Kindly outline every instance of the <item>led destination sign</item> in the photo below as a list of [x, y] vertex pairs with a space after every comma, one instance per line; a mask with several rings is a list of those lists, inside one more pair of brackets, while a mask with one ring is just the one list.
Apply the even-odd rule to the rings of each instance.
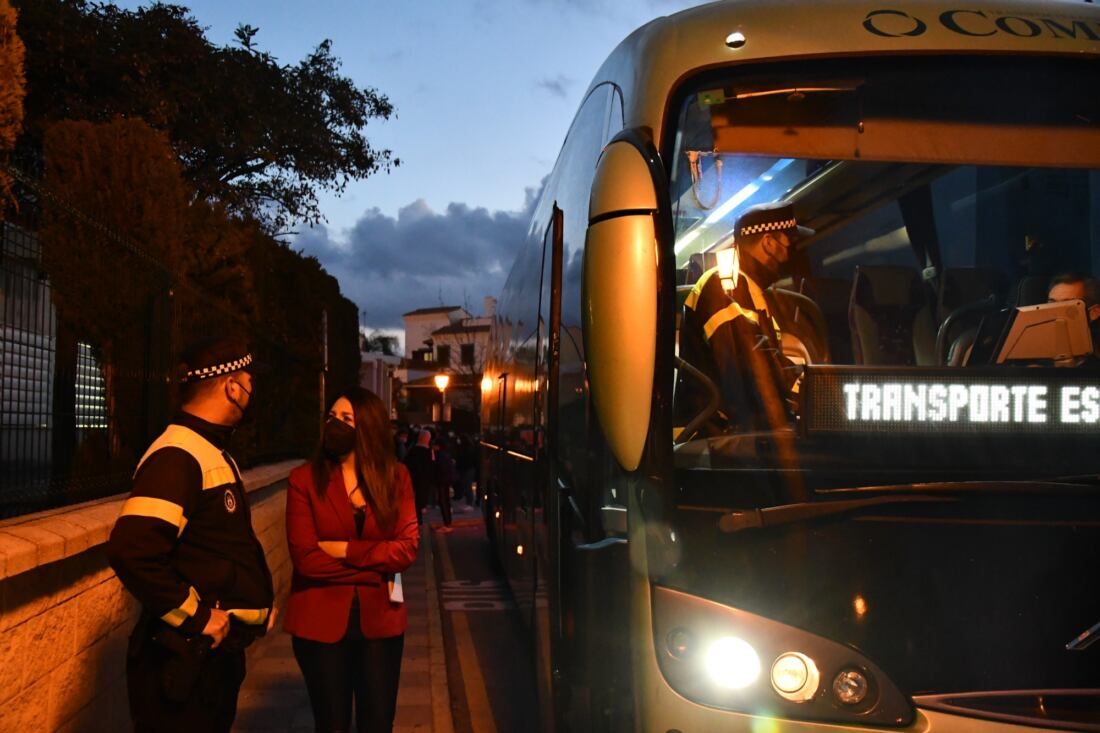
[[807, 372], [804, 416], [809, 433], [1002, 433], [1100, 434], [1100, 376], [1064, 369], [991, 369], [983, 370], [903, 369], [891, 370], [851, 367], [811, 367]]
[[1100, 417], [1100, 387], [1064, 386], [1060, 388], [1056, 414], [1051, 416], [1049, 387], [1045, 385], [964, 384], [950, 383], [915, 384], [888, 383], [884, 384], [856, 382], [845, 382], [842, 387], [845, 397], [845, 416], [849, 422], [951, 422], [1035, 424], [1048, 424], [1053, 416], [1066, 424], [1096, 423]]

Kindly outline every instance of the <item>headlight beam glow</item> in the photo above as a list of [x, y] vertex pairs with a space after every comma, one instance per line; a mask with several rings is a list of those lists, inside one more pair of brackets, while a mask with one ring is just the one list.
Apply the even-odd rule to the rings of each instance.
[[720, 687], [727, 689], [742, 689], [754, 683], [760, 675], [760, 661], [756, 652], [749, 643], [737, 637], [727, 636], [715, 641], [708, 647], [704, 663], [711, 680]]

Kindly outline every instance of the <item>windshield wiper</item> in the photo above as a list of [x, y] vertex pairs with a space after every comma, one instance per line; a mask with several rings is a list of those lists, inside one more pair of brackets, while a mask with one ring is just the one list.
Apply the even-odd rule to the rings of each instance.
[[1088, 476], [1075, 476], [1050, 479], [1022, 480], [980, 480], [958, 481], [920, 482], [899, 484], [877, 485], [832, 489], [820, 489], [815, 492], [818, 496], [876, 494], [910, 494], [916, 492], [952, 492], [962, 494], [989, 493], [1049, 493], [1063, 491], [1079, 492], [1088, 485], [1082, 482]]
[[1096, 473], [1088, 473], [1086, 474], [1080, 474], [1060, 476], [1050, 479], [1048, 481], [1078, 485], [1086, 485], [1093, 486], [1100, 485], [1100, 474]]
[[918, 494], [867, 497], [858, 499], [795, 503], [766, 508], [732, 512], [724, 515], [719, 519], [718, 526], [721, 531], [728, 533], [785, 525], [858, 510], [869, 507], [894, 504], [915, 503], [934, 503], [953, 502], [956, 498], [945, 495], [937, 496]]
[[965, 495], [988, 494], [1082, 491], [1090, 486], [1061, 479], [1036, 481], [950, 481], [930, 483], [916, 483], [819, 490], [815, 492], [818, 496], [858, 496], [852, 499], [828, 499], [810, 502], [801, 502], [764, 508], [730, 512], [721, 517], [718, 524], [720, 530], [727, 533], [785, 525], [859, 510], [870, 507], [911, 503], [935, 503], [954, 502]]

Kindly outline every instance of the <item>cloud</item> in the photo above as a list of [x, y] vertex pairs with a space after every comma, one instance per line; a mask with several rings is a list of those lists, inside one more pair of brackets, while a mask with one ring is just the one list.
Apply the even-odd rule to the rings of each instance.
[[568, 88], [573, 85], [573, 80], [560, 74], [553, 78], [545, 78], [536, 82], [536, 86], [545, 89], [555, 96], [564, 99], [568, 97]]
[[395, 218], [375, 209], [367, 210], [343, 238], [335, 238], [324, 225], [302, 231], [293, 242], [296, 248], [317, 258], [329, 273], [338, 278], [343, 294], [366, 311], [366, 324], [372, 328], [401, 328], [401, 314], [419, 308], [440, 305], [468, 305], [476, 313], [480, 313], [484, 295], [498, 296], [518, 249], [524, 240], [530, 217], [542, 186], [526, 188], [524, 208], [514, 211], [494, 211], [453, 202], [440, 213], [420, 199], [400, 209]]

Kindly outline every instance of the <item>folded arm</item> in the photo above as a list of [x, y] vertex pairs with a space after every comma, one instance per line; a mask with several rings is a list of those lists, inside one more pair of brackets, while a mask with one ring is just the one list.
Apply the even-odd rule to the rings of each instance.
[[315, 580], [327, 581], [337, 584], [362, 583], [381, 583], [381, 577], [375, 569], [353, 567], [336, 559], [322, 549], [317, 532], [307, 487], [300, 486], [292, 479], [288, 482], [286, 522], [289, 552], [295, 571], [301, 576]]
[[393, 538], [384, 540], [352, 540], [347, 543], [345, 564], [351, 567], [385, 573], [404, 572], [415, 560], [418, 552], [419, 532], [412, 486], [408, 473], [403, 466], [398, 466], [398, 515], [396, 521], [396, 529]]

